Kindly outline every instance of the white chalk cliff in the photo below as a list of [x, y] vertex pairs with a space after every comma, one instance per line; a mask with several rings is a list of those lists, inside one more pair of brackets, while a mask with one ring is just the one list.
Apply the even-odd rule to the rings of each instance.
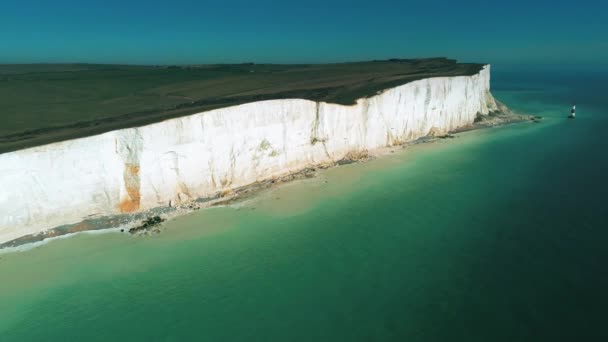
[[209, 111], [136, 128], [122, 129], [98, 135], [0, 154], [0, 243], [66, 224], [77, 223], [87, 218], [140, 211], [211, 195], [320, 164], [339, 161], [349, 153], [375, 149], [414, 140], [434, 132], [446, 132], [472, 123], [478, 113], [486, 114], [498, 108], [490, 92], [490, 70], [487, 66], [474, 76], [441, 77], [419, 80], [384, 91], [372, 97], [358, 100], [356, 105], [348, 106], [297, 99], [262, 101]]

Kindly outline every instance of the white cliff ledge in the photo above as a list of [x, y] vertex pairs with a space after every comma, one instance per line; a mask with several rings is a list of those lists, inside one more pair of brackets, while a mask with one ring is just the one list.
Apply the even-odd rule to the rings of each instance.
[[317, 165], [340, 161], [347, 155], [412, 141], [428, 134], [446, 132], [471, 124], [478, 114], [485, 115], [498, 109], [490, 90], [490, 69], [487, 65], [478, 74], [471, 76], [439, 77], [420, 80], [387, 90], [375, 96], [358, 100], [356, 105], [348, 106], [296, 99], [262, 101], [214, 110], [136, 128], [122, 129], [98, 135], [0, 154], [0, 244], [62, 225], [77, 223], [87, 218], [137, 212], [208, 196]]

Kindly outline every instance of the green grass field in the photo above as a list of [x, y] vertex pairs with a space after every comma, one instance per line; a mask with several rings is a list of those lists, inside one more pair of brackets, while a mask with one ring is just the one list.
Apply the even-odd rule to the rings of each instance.
[[335, 64], [285, 65], [250, 64], [226, 65], [156, 66], [94, 65], [78, 64], [0, 65], [0, 153], [62, 140], [102, 133], [115, 129], [137, 126], [212, 109], [261, 100], [288, 98], [298, 98], [352, 105], [356, 99], [373, 95], [382, 90], [422, 78], [476, 74], [481, 68], [482, 64], [463, 64], [444, 58], [377, 61]]

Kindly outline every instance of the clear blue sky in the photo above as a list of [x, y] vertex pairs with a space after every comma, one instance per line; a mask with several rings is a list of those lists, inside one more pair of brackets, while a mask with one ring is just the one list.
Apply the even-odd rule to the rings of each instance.
[[328, 62], [403, 57], [448, 56], [461, 60], [497, 63], [551, 63], [608, 64], [608, 1], [592, 0], [563, 1], [529, 0], [478, 1], [472, 0], [445, 1], [429, 0], [407, 1], [369, 0], [300, 0], [296, 1], [276, 0], [227, 0], [219, 1], [170, 0], [165, 1], [113, 0], [1, 0], [0, 5], [0, 63], [74, 62], [150, 64], [258, 62], [288, 63], [297, 62]]

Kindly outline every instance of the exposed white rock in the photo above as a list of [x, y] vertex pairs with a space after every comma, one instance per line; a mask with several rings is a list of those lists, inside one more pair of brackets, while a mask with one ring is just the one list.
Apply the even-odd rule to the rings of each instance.
[[88, 217], [140, 211], [211, 195], [316, 165], [341, 160], [349, 153], [375, 149], [414, 140], [434, 132], [446, 132], [472, 123], [478, 113], [485, 114], [498, 109], [490, 91], [490, 73], [487, 65], [480, 73], [472, 76], [442, 77], [420, 80], [387, 90], [373, 97], [358, 100], [357, 105], [347, 106], [296, 99], [263, 101], [219, 109], [136, 128], [118, 130], [95, 136], [67, 141], [21, 150], [0, 155], [0, 243], [62, 225], [79, 222]]

